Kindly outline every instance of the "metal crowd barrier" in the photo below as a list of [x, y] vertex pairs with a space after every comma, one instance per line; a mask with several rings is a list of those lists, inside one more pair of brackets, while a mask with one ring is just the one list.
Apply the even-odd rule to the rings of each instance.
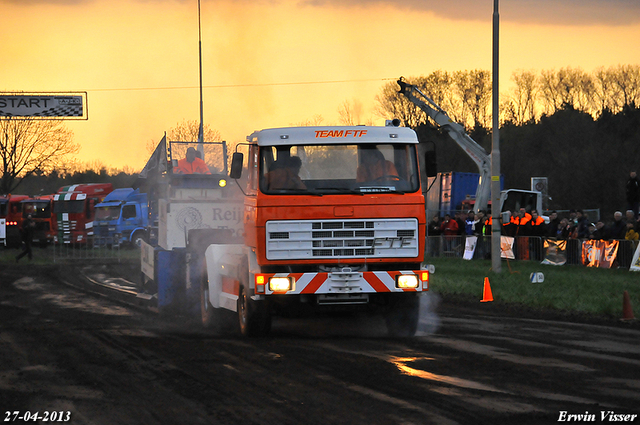
[[[426, 252], [426, 257], [464, 258], [467, 235], [457, 236], [439, 235], [427, 237]], [[530, 261], [543, 262], [546, 253], [544, 243], [547, 238], [519, 236], [514, 239], [513, 251], [516, 261]], [[624, 240], [617, 240], [619, 244], [616, 259], [613, 264], [613, 268], [629, 268], [638, 245], [638, 241]], [[565, 252], [567, 258], [566, 265], [583, 265], [582, 254], [583, 240], [577, 239], [568, 239]], [[474, 253], [472, 259], [491, 259], [491, 236], [478, 236]]]
[[81, 242], [53, 243], [53, 262], [61, 262], [81, 260], [108, 259], [113, 259], [120, 262], [122, 255], [122, 247], [118, 244], [113, 244], [111, 238], [101, 238], [90, 236]]

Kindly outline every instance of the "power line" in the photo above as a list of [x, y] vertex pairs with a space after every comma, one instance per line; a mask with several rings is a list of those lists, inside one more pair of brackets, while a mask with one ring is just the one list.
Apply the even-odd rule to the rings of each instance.
[[[204, 86], [202, 87], [208, 89], [231, 88], [262, 87], [279, 86], [309, 85], [332, 84], [367, 82], [386, 81], [394, 80], [397, 78], [378, 78], [376, 79], [366, 79], [344, 80], [313, 81], [299, 82], [262, 83], [248, 84], [237, 84], [215, 85]], [[163, 90], [199, 89], [199, 86], [177, 86], [173, 87], [150, 87], [116, 88], [105, 88], [87, 89], [87, 91], [94, 92], [127, 91], [140, 91]]]

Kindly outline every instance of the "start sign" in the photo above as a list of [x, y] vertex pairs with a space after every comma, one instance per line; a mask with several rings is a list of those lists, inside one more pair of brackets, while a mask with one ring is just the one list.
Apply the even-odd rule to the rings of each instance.
[[85, 91], [81, 93], [51, 94], [49, 93], [0, 93], [0, 117], [33, 118], [56, 118], [71, 117], [79, 119], [87, 119], [86, 102], [87, 95]]

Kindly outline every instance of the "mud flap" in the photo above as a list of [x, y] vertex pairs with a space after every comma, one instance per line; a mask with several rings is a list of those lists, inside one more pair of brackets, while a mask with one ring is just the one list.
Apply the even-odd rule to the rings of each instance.
[[186, 308], [186, 289], [185, 285], [186, 265], [186, 255], [187, 253], [185, 249], [175, 249], [171, 251], [158, 251], [156, 259], [156, 281], [158, 289], [158, 308], [161, 314], [181, 314], [185, 312]]

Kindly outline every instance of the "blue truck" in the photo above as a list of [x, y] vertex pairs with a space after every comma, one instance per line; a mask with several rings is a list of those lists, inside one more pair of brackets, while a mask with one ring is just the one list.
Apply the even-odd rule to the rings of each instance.
[[104, 200], [95, 206], [94, 235], [100, 245], [115, 246], [127, 245], [140, 246], [141, 240], [148, 240], [147, 229], [149, 223], [148, 210], [148, 199], [146, 193], [140, 193], [139, 189], [126, 188], [114, 189]]

